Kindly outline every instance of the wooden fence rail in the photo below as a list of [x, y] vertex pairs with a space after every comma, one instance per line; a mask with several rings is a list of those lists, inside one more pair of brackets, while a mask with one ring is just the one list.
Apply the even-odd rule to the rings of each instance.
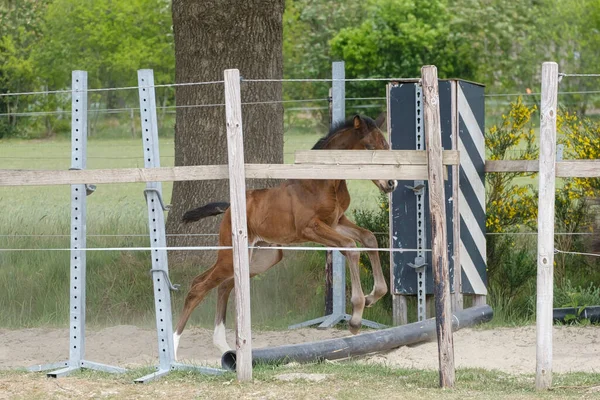
[[[555, 177], [580, 177], [585, 178], [600, 177], [600, 160], [565, 160], [556, 162], [556, 170]], [[485, 173], [520, 172], [539, 172], [539, 160], [487, 160], [485, 163]]]
[[[353, 151], [349, 154], [338, 154], [344, 151], [301, 151], [296, 153], [296, 164], [245, 164], [246, 179], [376, 179], [425, 180], [427, 175], [426, 155], [424, 151]], [[176, 167], [75, 170], [36, 170], [0, 169], [0, 186], [66, 185], [92, 183], [100, 184], [163, 181], [182, 181], [224, 179], [229, 178], [227, 165], [203, 165]], [[556, 162], [556, 177], [600, 177], [600, 160], [569, 160]], [[539, 172], [539, 160], [487, 160], [485, 165], [486, 173], [525, 172]], [[443, 161], [444, 165], [456, 165], [458, 158], [458, 151], [444, 151]], [[369, 159], [373, 160], [375, 164], [370, 163]]]
[[[298, 153], [299, 164], [245, 164], [246, 178], [253, 179], [377, 179], [422, 180], [427, 179], [427, 164], [425, 151], [333, 151], [319, 150]], [[228, 165], [203, 165], [197, 166], [82, 170], [18, 170], [6, 169], [0, 170], [0, 186], [83, 184], [129, 183], [142, 182], [229, 179]], [[447, 151], [444, 155], [444, 164], [455, 164], [458, 159], [458, 151]], [[376, 164], [371, 164], [372, 160], [376, 160]]]

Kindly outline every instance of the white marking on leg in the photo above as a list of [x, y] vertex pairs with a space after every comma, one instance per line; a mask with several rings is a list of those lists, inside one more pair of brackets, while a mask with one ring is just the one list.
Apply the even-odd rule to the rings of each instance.
[[215, 326], [213, 337], [213, 344], [218, 348], [221, 353], [224, 353], [231, 350], [231, 348], [228, 344], [226, 338], [226, 333], [225, 326], [223, 322], [222, 322]]
[[173, 335], [174, 354], [174, 358], [176, 362], [178, 360], [177, 353], [180, 339], [181, 335], [176, 332]]

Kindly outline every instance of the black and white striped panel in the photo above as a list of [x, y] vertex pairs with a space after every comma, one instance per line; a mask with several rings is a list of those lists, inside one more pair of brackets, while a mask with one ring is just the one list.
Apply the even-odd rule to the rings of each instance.
[[[415, 181], [398, 181], [398, 187], [392, 194], [390, 209], [391, 215], [391, 235], [390, 242], [395, 249], [431, 249], [430, 223], [428, 191], [428, 181], [422, 182], [425, 186], [422, 213], [419, 218], [419, 210], [415, 193], [411, 188], [417, 185]], [[390, 135], [390, 146], [395, 150], [424, 150], [425, 146], [417, 146], [418, 119], [423, 116], [419, 104], [421, 100], [415, 82], [397, 84], [389, 89]], [[431, 252], [422, 252], [408, 251], [392, 253], [393, 275], [393, 284], [391, 289], [393, 294], [412, 295], [419, 293], [419, 283], [416, 270], [408, 264], [417, 264], [416, 257], [421, 254], [427, 264], [425, 276], [425, 294], [433, 294], [433, 276], [431, 268]], [[452, 81], [439, 80], [440, 119], [442, 138], [442, 146], [446, 149], [452, 149]], [[445, 182], [448, 257], [450, 280], [453, 281], [454, 273], [454, 233], [452, 227], [453, 204], [452, 199], [452, 173], [450, 169], [448, 178]], [[425, 240], [422, 244], [418, 236], [419, 220], [424, 221], [423, 229]], [[450, 288], [453, 293], [456, 288]]]
[[485, 178], [484, 174], [485, 154], [484, 125], [484, 87], [467, 82], [458, 81], [457, 90], [457, 99], [459, 140], [458, 148], [460, 152], [459, 197], [460, 223], [460, 260], [462, 272], [462, 292], [470, 294], [487, 295], [486, 280], [486, 245]]

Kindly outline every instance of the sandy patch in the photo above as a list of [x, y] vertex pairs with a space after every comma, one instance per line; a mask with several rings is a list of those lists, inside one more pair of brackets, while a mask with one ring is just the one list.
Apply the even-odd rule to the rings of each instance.
[[[487, 330], [464, 329], [454, 333], [455, 359], [457, 368], [475, 367], [500, 370], [511, 373], [535, 373], [535, 326]], [[154, 366], [158, 361], [156, 335], [152, 330], [138, 328], [134, 326], [116, 326], [94, 331], [88, 330], [86, 334], [86, 360], [124, 367]], [[68, 359], [68, 329], [40, 329], [0, 330], [0, 368], [16, 368], [64, 361]], [[587, 372], [600, 372], [600, 327], [562, 327], [554, 327], [554, 372], [582, 371]], [[406, 346], [383, 353], [370, 355], [362, 358], [365, 362], [380, 363], [403, 368], [437, 369], [437, 342], [430, 342], [412, 346]], [[212, 330], [191, 327], [182, 336], [179, 353], [180, 361], [213, 366], [220, 366], [220, 354], [212, 344]], [[300, 329], [289, 331], [253, 332], [253, 342], [255, 347], [273, 346], [314, 341], [350, 335], [346, 330], [334, 330]], [[233, 331], [227, 330], [230, 345], [234, 343]]]

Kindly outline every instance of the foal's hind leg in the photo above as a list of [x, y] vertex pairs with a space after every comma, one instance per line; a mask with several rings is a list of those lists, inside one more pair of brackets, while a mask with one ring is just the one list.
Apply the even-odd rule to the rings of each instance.
[[226, 331], [225, 327], [227, 306], [229, 296], [234, 287], [234, 279], [232, 278], [220, 284], [218, 288], [217, 301], [217, 306], [215, 316], [213, 339], [213, 344], [218, 348], [221, 353], [225, 353], [231, 349], [226, 340]]
[[[218, 288], [217, 303], [217, 307], [215, 317], [215, 325], [213, 337], [213, 344], [223, 353], [231, 349], [227, 342], [225, 326], [227, 305], [229, 296], [234, 286], [234, 281], [232, 277], [220, 284]], [[280, 261], [284, 255], [281, 249], [255, 249], [252, 255], [250, 266], [250, 276], [251, 278], [269, 269]], [[266, 245], [262, 243], [259, 245]]]
[[177, 358], [177, 351], [179, 340], [187, 322], [193, 311], [208, 293], [212, 289], [233, 276], [233, 269], [232, 254], [231, 250], [219, 250], [218, 257], [216, 263], [209, 269], [194, 279], [185, 300], [183, 309], [174, 333], [174, 342], [175, 358]]
[[[369, 307], [386, 294], [388, 288], [382, 270], [378, 251], [367, 251], [371, 263], [374, 279], [374, 286], [372, 292], [366, 296], [365, 306]], [[368, 230], [360, 227], [351, 222], [345, 215], [339, 221], [336, 230], [342, 234], [360, 242], [363, 245], [368, 248], [377, 248], [378, 244], [374, 234]]]

